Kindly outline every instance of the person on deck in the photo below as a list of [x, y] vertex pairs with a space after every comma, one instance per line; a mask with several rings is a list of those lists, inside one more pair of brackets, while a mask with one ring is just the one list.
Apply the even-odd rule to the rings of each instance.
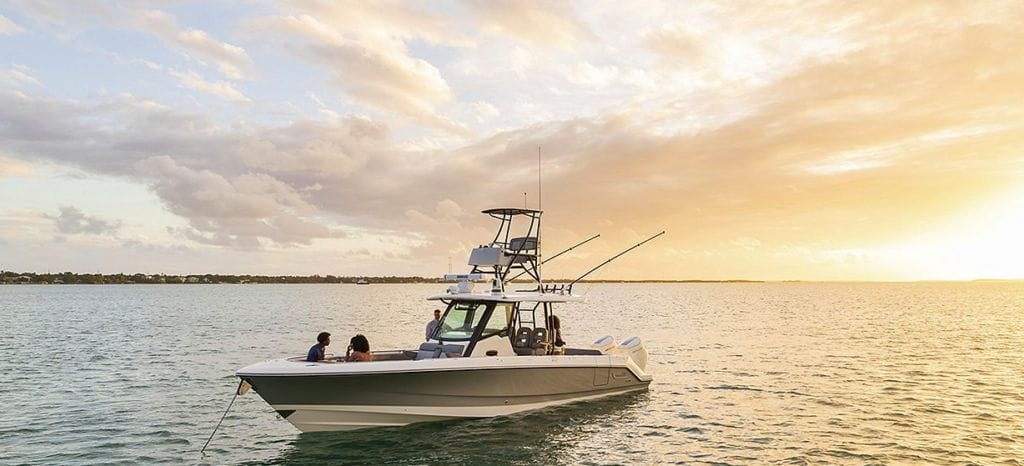
[[325, 349], [330, 343], [330, 333], [326, 332], [320, 332], [317, 337], [317, 344], [313, 345], [308, 351], [306, 361], [309, 362], [320, 362], [325, 360]]
[[351, 362], [366, 362], [373, 361], [373, 355], [370, 351], [369, 344], [367, 338], [361, 334], [358, 334], [352, 338], [346, 354], [346, 361]]
[[560, 326], [560, 320], [558, 316], [552, 314], [551, 319], [550, 332], [554, 341], [554, 345], [557, 347], [561, 347], [565, 346], [565, 342], [562, 338]]
[[426, 326], [425, 335], [426, 339], [429, 340], [431, 339], [437, 327], [440, 323], [441, 312], [440, 309], [434, 309], [434, 319], [428, 322]]

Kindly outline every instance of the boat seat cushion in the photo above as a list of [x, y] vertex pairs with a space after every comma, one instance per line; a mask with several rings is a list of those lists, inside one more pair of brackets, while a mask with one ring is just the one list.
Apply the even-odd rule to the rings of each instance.
[[531, 329], [523, 327], [519, 329], [516, 335], [513, 345], [514, 348], [531, 348], [533, 341], [533, 333]]
[[548, 329], [540, 327], [533, 330], [532, 337], [531, 347], [535, 349], [543, 348], [546, 349], [550, 346]]
[[417, 360], [438, 358], [461, 357], [463, 349], [463, 345], [433, 343], [431, 342], [427, 342], [421, 344], [415, 358]]

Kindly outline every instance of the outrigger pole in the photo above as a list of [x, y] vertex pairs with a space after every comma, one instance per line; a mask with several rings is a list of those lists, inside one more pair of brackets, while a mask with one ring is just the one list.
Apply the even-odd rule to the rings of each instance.
[[623, 255], [666, 233], [666, 230], [659, 233], [627, 249], [614, 256], [591, 269], [576, 279], [569, 283], [567, 287], [570, 294], [573, 285], [581, 280], [588, 275], [614, 260]]
[[[568, 252], [578, 247], [599, 237], [600, 237], [600, 233], [595, 235], [560, 252], [554, 255], [549, 258], [542, 261], [539, 263], [543, 264], [558, 257], [563, 254]], [[506, 281], [511, 282], [525, 273], [526, 273], [525, 269], [524, 271], [511, 278]]]

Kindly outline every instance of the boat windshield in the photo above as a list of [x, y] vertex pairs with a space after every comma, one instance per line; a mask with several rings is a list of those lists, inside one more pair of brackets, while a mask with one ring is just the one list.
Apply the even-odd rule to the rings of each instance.
[[471, 302], [454, 302], [449, 308], [445, 314], [441, 322], [438, 337], [443, 340], [469, 340], [473, 334], [483, 315], [487, 307], [487, 303]]
[[513, 307], [512, 303], [497, 303], [494, 311], [485, 326], [482, 335], [484, 337], [504, 332], [508, 329], [511, 320]]

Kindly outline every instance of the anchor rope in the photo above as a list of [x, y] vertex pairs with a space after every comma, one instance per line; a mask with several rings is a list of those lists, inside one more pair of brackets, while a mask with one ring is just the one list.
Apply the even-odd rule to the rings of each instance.
[[214, 437], [216, 432], [219, 428], [226, 417], [238, 395], [240, 388], [245, 381], [240, 381], [239, 386], [236, 390], [224, 413], [218, 422], [210, 436], [202, 448], [200, 452], [202, 456], [205, 456], [205, 450], [208, 446]]

